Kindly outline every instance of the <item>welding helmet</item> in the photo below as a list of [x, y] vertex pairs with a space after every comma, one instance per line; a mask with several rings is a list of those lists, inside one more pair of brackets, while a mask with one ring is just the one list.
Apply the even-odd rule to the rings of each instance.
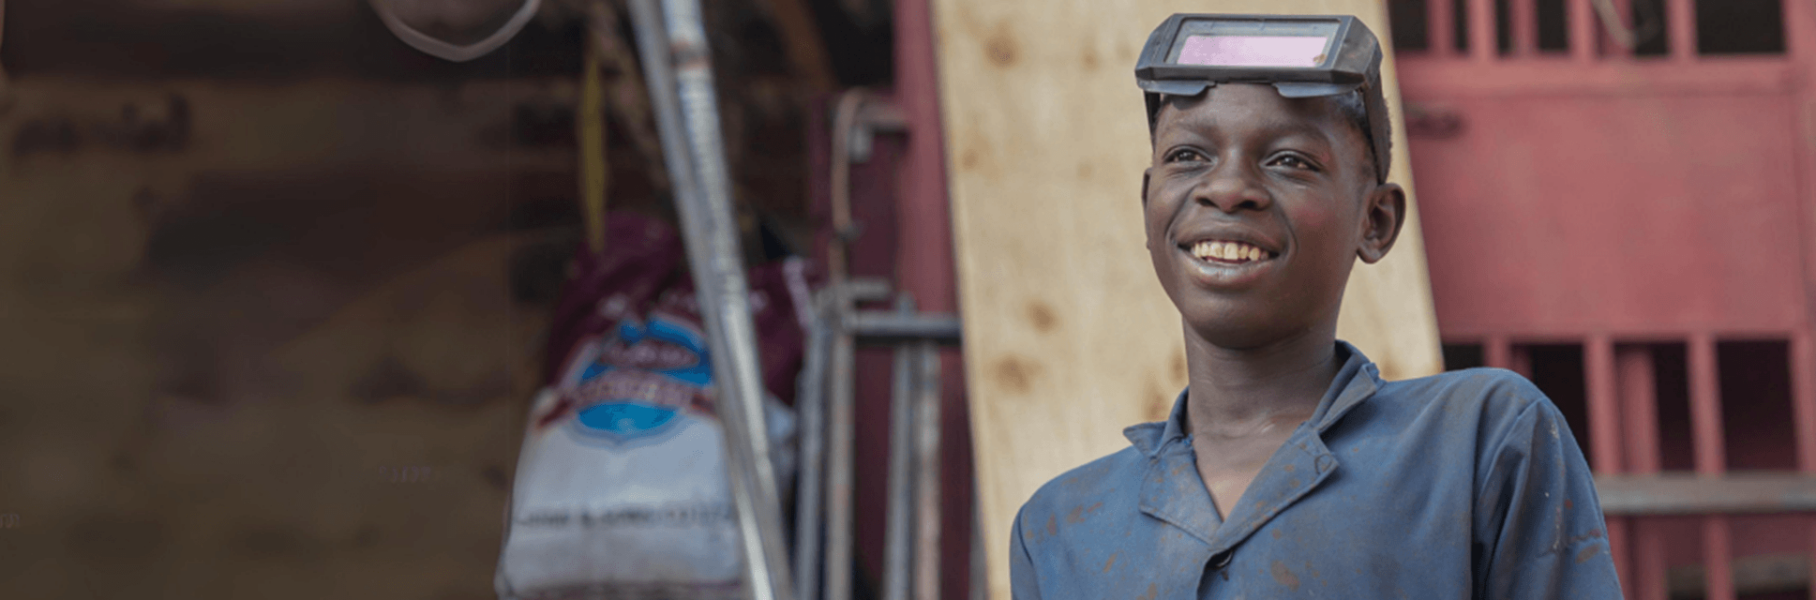
[[510, 41], [537, 13], [542, 0], [369, 0], [370, 5], [387, 28], [402, 41], [420, 51], [449, 61], [464, 62], [486, 55]]
[[1378, 40], [1360, 19], [1350, 16], [1174, 14], [1152, 32], [1138, 59], [1135, 79], [1144, 93], [1151, 135], [1155, 129], [1157, 113], [1166, 96], [1195, 96], [1220, 83], [1263, 83], [1272, 85], [1286, 98], [1325, 97], [1360, 92], [1369, 122], [1364, 130], [1375, 160], [1378, 182], [1386, 182], [1391, 154], [1391, 126], [1380, 74], [1383, 52]]

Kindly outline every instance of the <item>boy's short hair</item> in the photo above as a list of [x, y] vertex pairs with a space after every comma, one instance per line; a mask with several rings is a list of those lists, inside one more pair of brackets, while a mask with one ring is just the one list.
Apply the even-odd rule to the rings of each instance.
[[[1363, 91], [1359, 90], [1330, 97], [1343, 119], [1359, 132], [1368, 151], [1370, 163], [1368, 167], [1372, 172], [1377, 166], [1374, 161], [1385, 160], [1374, 155], [1374, 142], [1365, 100], [1362, 96]], [[1151, 146], [1157, 142], [1157, 123], [1159, 112], [1155, 111], [1149, 124]], [[1187, 99], [1183, 96], [1163, 96], [1160, 101], [1163, 105]], [[1383, 130], [1392, 131], [1390, 115], [1383, 114], [1381, 118], [1387, 123]], [[1383, 146], [1391, 148], [1391, 139]], [[1175, 104], [1175, 109], [1181, 108]]]

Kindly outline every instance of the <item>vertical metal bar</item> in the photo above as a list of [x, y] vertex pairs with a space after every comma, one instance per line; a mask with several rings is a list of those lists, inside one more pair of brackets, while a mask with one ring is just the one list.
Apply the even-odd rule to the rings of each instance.
[[1677, 62], [1694, 62], [1697, 57], [1697, 30], [1695, 0], [1665, 0], [1667, 17], [1668, 42], [1671, 58]]
[[[1593, 469], [1599, 474], [1614, 474], [1623, 471], [1621, 428], [1614, 344], [1607, 334], [1594, 334], [1586, 340], [1583, 348], [1585, 367], [1586, 395]], [[1626, 518], [1608, 518], [1606, 523], [1611, 553], [1615, 559], [1618, 575], [1624, 580], [1630, 579], [1628, 555], [1628, 523]]]
[[854, 432], [855, 422], [854, 379], [855, 341], [845, 322], [856, 309], [847, 284], [847, 244], [854, 232], [850, 206], [850, 142], [857, 115], [868, 95], [861, 89], [851, 89], [840, 95], [835, 115], [831, 143], [831, 210], [833, 238], [827, 252], [829, 277], [835, 300], [831, 319], [836, 325], [830, 374], [829, 437], [831, 444], [829, 459], [829, 485], [825, 590], [827, 600], [850, 600], [852, 593], [851, 574], [853, 554]]
[[853, 520], [852, 501], [854, 488], [855, 364], [855, 339], [842, 322], [852, 306], [848, 290], [835, 287], [835, 328], [829, 373], [828, 435], [829, 441], [828, 465], [827, 534], [824, 575], [825, 579], [824, 593], [827, 600], [850, 600], [852, 594], [851, 571], [853, 567]]
[[1493, 61], [1497, 52], [1497, 32], [1493, 0], [1468, 0], [1467, 5], [1469, 48], [1472, 60], [1484, 63]]
[[[907, 344], [895, 348], [891, 405], [887, 489], [883, 584], [882, 600], [909, 600], [912, 587], [913, 532], [912, 482], [914, 463], [914, 412], [917, 393], [918, 352]], [[903, 314], [913, 314], [913, 301], [905, 294], [897, 298], [896, 309]]]
[[833, 336], [826, 309], [834, 298], [830, 292], [821, 292], [814, 303], [815, 309], [808, 335], [803, 367], [798, 381], [796, 407], [800, 415], [801, 429], [800, 443], [801, 465], [796, 500], [796, 524], [794, 570], [798, 600], [816, 600], [819, 593], [823, 514], [825, 462], [827, 367]]
[[1512, 370], [1513, 365], [1512, 346], [1508, 338], [1504, 336], [1491, 336], [1483, 343], [1484, 361], [1486, 366]]
[[1616, 382], [1615, 355], [1612, 340], [1606, 334], [1595, 334], [1586, 339], [1584, 352], [1591, 450], [1593, 457], [1593, 469], [1599, 473], [1612, 474], [1621, 472], [1623, 463], [1619, 401]]
[[[1657, 402], [1653, 356], [1649, 346], [1630, 346], [1617, 349], [1616, 356], [1623, 413], [1625, 418], [1626, 458], [1629, 472], [1639, 474], [1657, 474], [1661, 468], [1657, 419]], [[1629, 589], [1634, 600], [1663, 600], [1667, 599], [1665, 542], [1655, 524], [1643, 518], [1628, 519], [1631, 544]]]
[[1625, 428], [1623, 432], [1627, 443], [1626, 462], [1629, 472], [1643, 474], [1658, 473], [1662, 467], [1660, 455], [1660, 440], [1658, 430], [1654, 359], [1650, 346], [1636, 345], [1617, 349], [1617, 358]]
[[1509, 0], [1510, 33], [1512, 38], [1512, 48], [1514, 56], [1529, 57], [1538, 54], [1538, 18], [1535, 0]]
[[1581, 63], [1594, 62], [1598, 54], [1598, 37], [1592, 0], [1567, 0], [1567, 16], [1570, 51], [1573, 59]]
[[1454, 0], [1426, 0], [1427, 37], [1431, 56], [1446, 58], [1455, 55], [1456, 27], [1455, 29]]
[[924, 341], [918, 345], [919, 365], [917, 403], [915, 410], [918, 434], [916, 442], [915, 463], [916, 522], [914, 596], [916, 600], [939, 600], [941, 593], [941, 476], [942, 459], [940, 423], [942, 395], [940, 355], [936, 343]]
[[[1808, 329], [1800, 329], [1793, 333], [1790, 348], [1794, 422], [1797, 444], [1799, 470], [1806, 475], [1816, 474], [1816, 340]], [[1808, 519], [1808, 523], [1812, 526], [1812, 548], [1816, 550], [1816, 519]], [[1811, 572], [1816, 574], [1816, 552], [1812, 552]], [[1816, 599], [1816, 586], [1810, 586], [1811, 598]]]
[[1793, 408], [1797, 436], [1799, 469], [1807, 473], [1816, 473], [1816, 337], [1809, 330], [1798, 330], [1793, 335], [1790, 348], [1791, 371], [1793, 382]]
[[[1725, 471], [1725, 454], [1716, 344], [1713, 334], [1699, 333], [1690, 337], [1688, 347], [1690, 398], [1696, 471], [1699, 475], [1718, 476]], [[1726, 516], [1706, 516], [1702, 526], [1706, 580], [1706, 598], [1713, 600], [1734, 600], [1735, 594], [1732, 577], [1729, 522]]]
[[715, 407], [724, 425], [730, 480], [737, 512], [745, 570], [745, 584], [755, 600], [784, 600], [793, 597], [763, 404], [763, 390], [756, 352], [756, 333], [750, 316], [749, 295], [731, 203], [729, 179], [714, 94], [710, 58], [697, 0], [664, 0], [659, 13], [654, 0], [632, 0], [631, 5], [638, 40], [674, 190], [702, 319], [709, 337], [717, 400]]

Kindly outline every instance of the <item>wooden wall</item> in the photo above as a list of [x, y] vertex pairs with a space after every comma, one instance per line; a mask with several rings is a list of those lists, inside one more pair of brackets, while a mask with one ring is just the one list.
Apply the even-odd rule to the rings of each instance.
[[[504, 507], [554, 290], [580, 237], [573, 116], [580, 61], [580, 28], [553, 4], [507, 48], [471, 63], [442, 63], [396, 41], [361, 0], [10, 0], [0, 57], [11, 84], [0, 88], [0, 598], [491, 599]], [[754, 36], [757, 53], [728, 48], [762, 83], [727, 93], [742, 129], [740, 187], [764, 207], [802, 212], [805, 184], [796, 89], [763, 36]], [[611, 139], [612, 208], [662, 212], [667, 203], [650, 183], [648, 164], [616, 121]], [[749, 2], [715, 4], [732, 18], [756, 11]], [[749, 29], [733, 29], [714, 44], [753, 42]]]
[[[1385, 40], [1388, 29], [1381, 0], [1171, 0], [1157, 3], [1126, 0], [934, 0], [945, 125], [983, 527], [993, 597], [1008, 598], [1007, 536], [1014, 513], [1039, 485], [1068, 469], [1124, 447], [1123, 426], [1163, 418], [1186, 379], [1178, 315], [1154, 279], [1143, 241], [1139, 204], [1140, 175], [1149, 160], [1143, 103], [1132, 76], [1137, 54], [1151, 29], [1173, 12], [1284, 12], [1358, 14]], [[1379, 265], [1359, 265], [1349, 284], [1339, 334], [1364, 349], [1390, 379], [1437, 373], [1442, 366], [1416, 212], [1392, 255]], [[1384, 68], [1396, 122], [1393, 180], [1412, 189], [1391, 55]]]

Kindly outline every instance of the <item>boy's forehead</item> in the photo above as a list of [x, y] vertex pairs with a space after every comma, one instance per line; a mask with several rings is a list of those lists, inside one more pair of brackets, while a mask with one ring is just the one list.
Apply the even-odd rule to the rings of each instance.
[[1280, 95], [1272, 86], [1263, 84], [1224, 84], [1207, 89], [1204, 93], [1192, 97], [1172, 96], [1163, 102], [1156, 117], [1157, 135], [1166, 128], [1184, 123], [1216, 121], [1218, 116], [1227, 114], [1251, 118], [1259, 116], [1271, 117], [1269, 125], [1294, 125], [1321, 132], [1330, 127], [1342, 124], [1336, 104], [1331, 98], [1322, 97], [1304, 98], [1287, 98]]

